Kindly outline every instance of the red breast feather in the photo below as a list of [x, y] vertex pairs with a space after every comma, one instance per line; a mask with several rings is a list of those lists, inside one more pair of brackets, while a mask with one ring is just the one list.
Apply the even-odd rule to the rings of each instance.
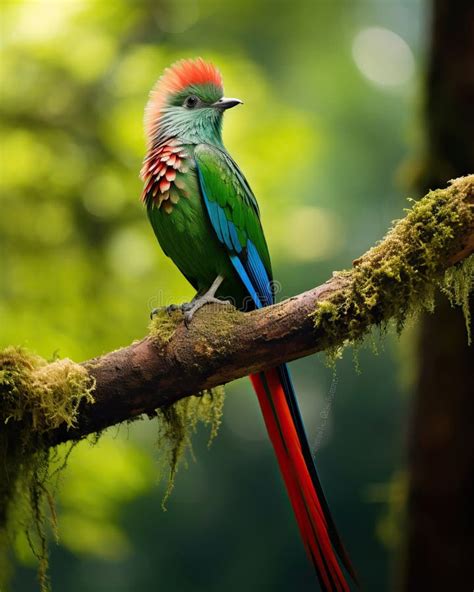
[[173, 141], [168, 142], [170, 143], [160, 145], [150, 151], [144, 162], [141, 172], [141, 177], [145, 184], [142, 196], [142, 201], [148, 205], [153, 203], [159, 208], [164, 201], [163, 208], [167, 213], [171, 213], [174, 204], [178, 202], [180, 196], [187, 197], [187, 193], [184, 188], [183, 174], [189, 171], [185, 164], [187, 155], [180, 145]]

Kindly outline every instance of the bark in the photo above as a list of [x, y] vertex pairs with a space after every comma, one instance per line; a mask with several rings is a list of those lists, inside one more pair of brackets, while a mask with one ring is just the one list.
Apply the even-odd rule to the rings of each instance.
[[[474, 348], [467, 345], [464, 322], [459, 311], [453, 310], [445, 298], [438, 297], [436, 312], [423, 318], [419, 343], [420, 366], [410, 438], [410, 478], [407, 514], [407, 545], [405, 557], [403, 590], [411, 591], [472, 590], [474, 586], [472, 559], [474, 555], [474, 419], [473, 374]], [[433, 19], [431, 33], [431, 50], [426, 88], [427, 155], [422, 177], [418, 184], [421, 194], [430, 186], [436, 186], [472, 167], [474, 160], [474, 4], [470, 1], [434, 0], [433, 5]]]

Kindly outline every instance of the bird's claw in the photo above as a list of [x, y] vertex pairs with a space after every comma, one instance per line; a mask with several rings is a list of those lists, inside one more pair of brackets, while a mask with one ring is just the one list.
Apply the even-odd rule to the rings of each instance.
[[180, 305], [172, 304], [165, 307], [157, 307], [152, 309], [150, 313], [150, 319], [153, 320], [154, 316], [155, 316], [159, 313], [164, 310], [169, 315], [167, 316], [171, 316], [173, 312], [177, 310], [181, 310], [184, 305]]
[[166, 307], [166, 314], [167, 312], [168, 316], [171, 316], [174, 311], [182, 309], [180, 305], [171, 304]]

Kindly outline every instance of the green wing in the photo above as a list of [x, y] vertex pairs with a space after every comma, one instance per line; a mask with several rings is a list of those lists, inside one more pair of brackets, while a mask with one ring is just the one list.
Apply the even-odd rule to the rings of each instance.
[[240, 169], [228, 154], [219, 148], [206, 144], [199, 144], [194, 152], [200, 187], [210, 220], [219, 240], [226, 249], [234, 267], [257, 307], [268, 305], [273, 303], [271, 262], [263, 230], [261, 225], [257, 201]]

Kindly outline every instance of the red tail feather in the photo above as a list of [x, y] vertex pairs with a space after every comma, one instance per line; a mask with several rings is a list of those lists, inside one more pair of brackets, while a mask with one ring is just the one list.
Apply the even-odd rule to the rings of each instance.
[[251, 375], [251, 379], [259, 400], [267, 429], [275, 451], [280, 468], [306, 549], [319, 577], [322, 588], [325, 592], [349, 592], [349, 587], [341, 569], [328, 532], [328, 521], [323, 510], [302, 452], [301, 444], [278, 371], [274, 369], [264, 373]]

